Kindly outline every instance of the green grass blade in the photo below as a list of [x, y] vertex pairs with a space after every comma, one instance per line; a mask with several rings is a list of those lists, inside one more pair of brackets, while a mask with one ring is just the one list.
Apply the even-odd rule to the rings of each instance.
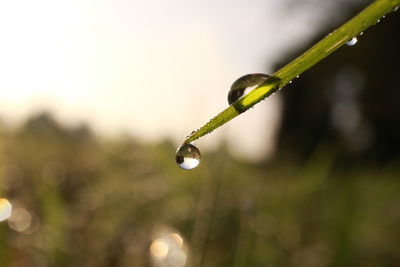
[[250, 108], [265, 98], [269, 96], [288, 83], [293, 79], [332, 53], [339, 48], [353, 37], [358, 35], [372, 25], [376, 24], [379, 19], [390, 12], [396, 7], [400, 5], [400, 0], [376, 0], [357, 15], [337, 29], [328, 35], [301, 55], [274, 73], [268, 80], [245, 96], [230, 106], [220, 113], [199, 129], [186, 138], [185, 143], [191, 142], [211, 132]]

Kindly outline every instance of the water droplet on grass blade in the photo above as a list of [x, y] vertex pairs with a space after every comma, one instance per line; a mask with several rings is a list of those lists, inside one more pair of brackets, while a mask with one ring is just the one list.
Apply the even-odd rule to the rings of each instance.
[[200, 162], [201, 156], [199, 149], [195, 146], [191, 144], [183, 144], [183, 145], [179, 147], [176, 153], [176, 161], [179, 167], [183, 168], [181, 169], [189, 170], [193, 169], [198, 166]]
[[241, 77], [235, 81], [232, 85], [230, 90], [228, 94], [228, 101], [229, 105], [231, 105], [242, 97], [246, 95], [254, 89], [256, 88], [266, 81], [270, 76], [266, 74], [256, 73], [254, 74], [248, 74]]
[[[355, 37], [352, 38], [352, 39], [347, 42], [346, 41], [346, 45], [350, 46], [354, 46], [357, 42], [359, 40]], [[360, 34], [361, 36], [361, 33]]]

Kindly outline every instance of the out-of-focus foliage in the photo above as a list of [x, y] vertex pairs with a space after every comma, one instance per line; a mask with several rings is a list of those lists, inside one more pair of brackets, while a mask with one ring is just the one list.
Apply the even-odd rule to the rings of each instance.
[[[258, 166], [236, 161], [228, 156], [222, 147], [218, 153], [205, 155], [202, 164], [195, 171], [182, 171], [174, 162], [175, 147], [170, 143], [142, 144], [127, 136], [112, 140], [97, 139], [86, 127], [68, 128], [61, 126], [48, 115], [42, 114], [31, 119], [20, 129], [9, 131], [3, 127], [0, 136], [0, 197], [5, 197], [13, 204], [15, 214], [8, 220], [0, 223], [0, 266], [181, 266], [182, 262], [168, 265], [163, 262], [172, 250], [158, 240], [161, 231], [169, 231], [178, 246], [185, 246], [186, 266], [396, 266], [400, 261], [400, 169], [398, 161], [380, 168], [373, 166], [356, 166], [341, 171], [335, 168], [335, 154], [330, 147], [319, 147], [304, 164], [297, 165], [289, 158]], [[161, 259], [157, 262], [152, 260], [152, 252]]]

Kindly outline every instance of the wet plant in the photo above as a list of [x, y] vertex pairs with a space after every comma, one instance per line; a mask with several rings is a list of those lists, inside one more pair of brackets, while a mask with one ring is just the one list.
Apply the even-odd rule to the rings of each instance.
[[187, 137], [184, 143], [188, 144], [201, 137], [208, 134], [237, 116], [243, 113], [256, 104], [274, 93], [283, 87], [301, 74], [338, 49], [345, 44], [352, 46], [357, 42], [357, 36], [361, 35], [366, 29], [375, 24], [383, 17], [388, 14], [397, 10], [400, 4], [400, 0], [376, 0], [354, 17], [326, 36], [321, 40], [298, 57], [259, 83], [249, 84], [252, 88], [249, 92], [244, 93], [246, 87], [237, 88], [241, 90], [232, 90], [237, 82], [246, 77], [251, 77], [258, 74], [248, 74], [239, 79], [233, 84], [228, 96], [229, 106], [200, 128]]

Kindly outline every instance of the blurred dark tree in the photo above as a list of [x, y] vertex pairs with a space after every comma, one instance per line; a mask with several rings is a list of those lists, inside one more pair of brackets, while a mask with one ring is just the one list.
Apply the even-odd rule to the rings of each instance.
[[[399, 69], [400, 55], [399, 51], [400, 43], [400, 13], [393, 12], [374, 26], [368, 29], [363, 35], [358, 37], [358, 43], [352, 47], [344, 46], [296, 79], [281, 92], [284, 100], [283, 117], [279, 137], [279, 152], [281, 156], [294, 156], [301, 161], [307, 159], [317, 147], [324, 145], [330, 147], [336, 154], [342, 163], [350, 164], [354, 162], [377, 162], [385, 164], [397, 158], [400, 154], [400, 92], [399, 88], [400, 80]], [[283, 60], [281, 65], [303, 52], [310, 45], [321, 39], [327, 33], [322, 34], [309, 43], [294, 52]], [[331, 26], [325, 29], [333, 29], [341, 23], [334, 21]], [[355, 8], [351, 6], [353, 14], [362, 7]]]

